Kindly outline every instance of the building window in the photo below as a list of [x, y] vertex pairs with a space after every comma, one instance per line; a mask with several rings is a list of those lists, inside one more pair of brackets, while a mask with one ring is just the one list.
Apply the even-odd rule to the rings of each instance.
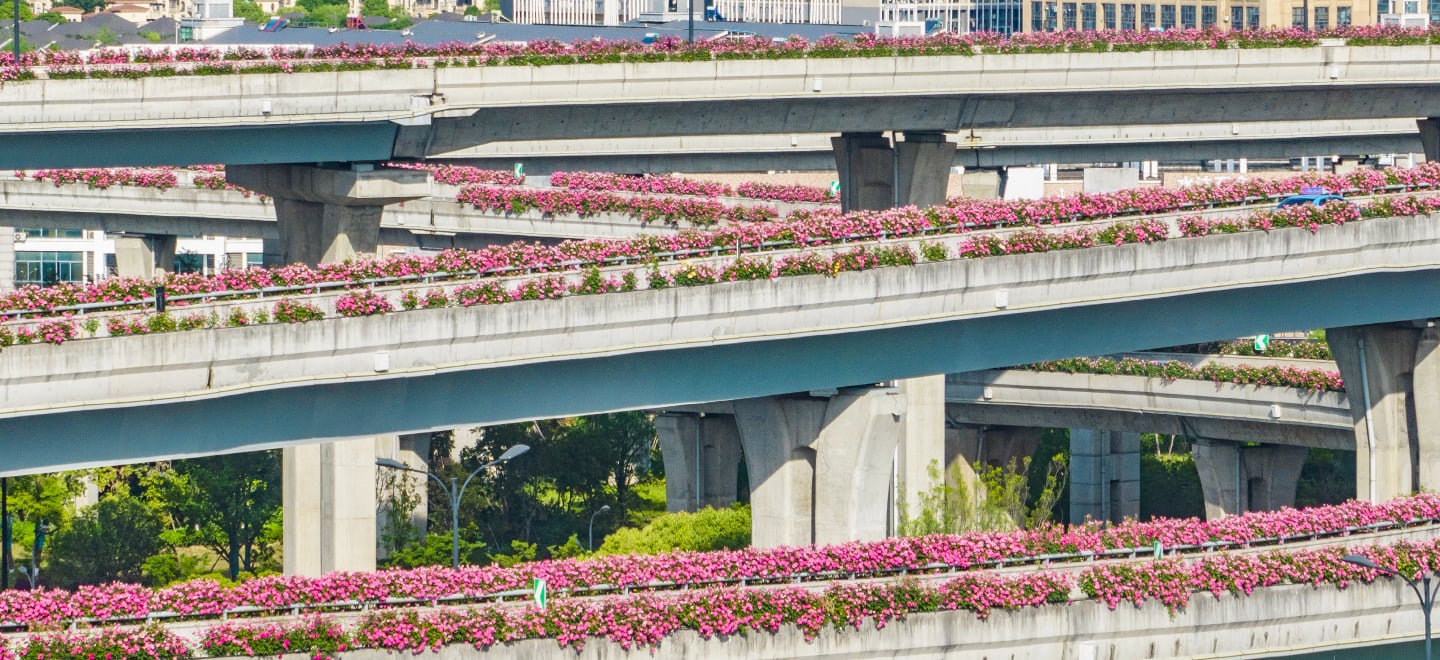
[[67, 229], [33, 228], [23, 227], [14, 229], [15, 232], [23, 232], [29, 238], [51, 238], [84, 239], [84, 230], [78, 229]]
[[1077, 29], [1077, 7], [1076, 3], [1062, 3], [1063, 19], [1063, 29], [1072, 31]]
[[84, 252], [38, 252], [16, 251], [15, 256], [15, 282], [17, 286], [28, 284], [47, 286], [62, 282], [84, 282]]
[[1121, 15], [1120, 30], [1133, 31], [1136, 29], [1136, 4], [1121, 4]]
[[1196, 28], [1196, 16], [1195, 7], [1190, 5], [1180, 6], [1181, 18], [1181, 26], [1186, 29], [1192, 29]]
[[1094, 31], [1096, 28], [1096, 7], [1095, 3], [1081, 3], [1081, 30]]
[[1217, 22], [1217, 17], [1218, 11], [1216, 7], [1212, 6], [1203, 6], [1201, 9], [1201, 26], [1206, 28], [1215, 26]]
[[1314, 7], [1314, 24], [1313, 26], [1315, 30], [1329, 29], [1329, 7]]
[[1256, 29], [1260, 27], [1260, 12], [1259, 7], [1246, 7], [1246, 16], [1247, 14], [1246, 25], [1248, 29]]
[[1232, 6], [1230, 9], [1230, 28], [1234, 30], [1240, 30], [1244, 28], [1244, 8], [1240, 6]]
[[1057, 18], [1057, 10], [1055, 2], [1046, 2], [1045, 7], [1045, 15], [1044, 30], [1053, 32], [1058, 28]]
[[1304, 27], [1306, 22], [1305, 7], [1294, 7], [1292, 10], [1292, 26], [1297, 27]]
[[1043, 30], [1043, 14], [1041, 2], [1036, 1], [1031, 3], [1031, 30], [1034, 32], [1039, 32]]
[[1155, 9], [1155, 5], [1141, 5], [1141, 30], [1148, 30], [1158, 26], [1156, 20]]
[[1347, 26], [1351, 25], [1351, 7], [1346, 6], [1336, 7], [1336, 20], [1337, 26]]
[[1176, 24], [1176, 11], [1174, 5], [1161, 5], [1160, 26], [1163, 30], [1169, 30], [1175, 28]]
[[1104, 28], [1107, 30], [1113, 30], [1117, 29], [1116, 5], [1112, 3], [1106, 3], [1101, 5], [1104, 16]]

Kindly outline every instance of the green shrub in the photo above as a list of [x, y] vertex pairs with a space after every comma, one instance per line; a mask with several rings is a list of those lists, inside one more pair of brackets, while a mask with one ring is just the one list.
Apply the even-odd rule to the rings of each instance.
[[749, 505], [736, 505], [723, 509], [705, 508], [696, 513], [678, 512], [658, 516], [643, 528], [622, 528], [609, 535], [596, 553], [602, 555], [625, 554], [656, 554], [675, 550], [704, 551], [723, 549], [739, 549], [749, 546], [751, 537], [751, 517]]

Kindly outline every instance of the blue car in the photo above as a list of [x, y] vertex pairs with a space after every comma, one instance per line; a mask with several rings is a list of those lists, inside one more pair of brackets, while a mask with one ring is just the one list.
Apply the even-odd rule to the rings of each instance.
[[1305, 205], [1323, 206], [1328, 203], [1349, 203], [1346, 199], [1340, 195], [1325, 193], [1317, 193], [1313, 194], [1303, 194], [1286, 197], [1277, 204], [1276, 209]]

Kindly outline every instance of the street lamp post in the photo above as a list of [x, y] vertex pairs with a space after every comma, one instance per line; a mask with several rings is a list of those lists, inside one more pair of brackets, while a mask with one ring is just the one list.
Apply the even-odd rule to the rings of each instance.
[[1428, 571], [1421, 575], [1419, 587], [1416, 580], [1408, 577], [1393, 569], [1378, 565], [1366, 557], [1354, 554], [1343, 556], [1342, 561], [1374, 570], [1404, 579], [1419, 598], [1424, 617], [1425, 633], [1424, 646], [1426, 660], [1431, 660], [1432, 656], [1431, 643], [1431, 614], [1435, 598], [1440, 588], [1438, 583], [1435, 589], [1431, 589], [1431, 577]]
[[610, 505], [604, 505], [592, 514], [589, 521], [589, 551], [593, 553], [594, 551], [593, 526], [595, 518], [600, 514], [610, 510]]
[[469, 474], [464, 482], [457, 487], [457, 477], [451, 477], [448, 483], [440, 477], [431, 472], [419, 470], [393, 459], [384, 458], [376, 460], [376, 466], [424, 474], [438, 482], [448, 497], [451, 509], [452, 527], [452, 569], [459, 567], [459, 544], [458, 511], [464, 491], [474, 477], [486, 468], [508, 461], [528, 451], [530, 447], [523, 444], [518, 444], [509, 448], [498, 458], [477, 468]]

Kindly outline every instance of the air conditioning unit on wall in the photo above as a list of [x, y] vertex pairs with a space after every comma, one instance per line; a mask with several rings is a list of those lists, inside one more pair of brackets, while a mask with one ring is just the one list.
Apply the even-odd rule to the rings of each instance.
[[28, 235], [26, 232], [18, 231], [14, 233], [13, 238], [16, 243], [27, 241]]

